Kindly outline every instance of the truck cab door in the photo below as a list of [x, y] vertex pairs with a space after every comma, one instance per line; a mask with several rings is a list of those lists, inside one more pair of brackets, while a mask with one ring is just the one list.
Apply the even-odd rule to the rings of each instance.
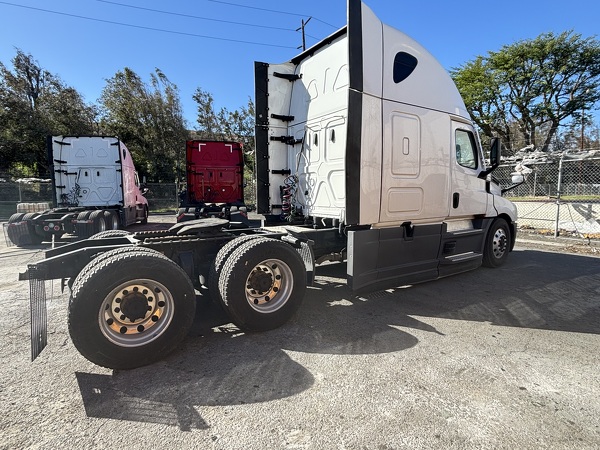
[[450, 217], [471, 217], [477, 215], [484, 215], [487, 210], [488, 194], [486, 190], [486, 183], [484, 179], [478, 178], [479, 173], [484, 169], [480, 150], [475, 132], [472, 125], [452, 120], [452, 154], [450, 159], [451, 171]]

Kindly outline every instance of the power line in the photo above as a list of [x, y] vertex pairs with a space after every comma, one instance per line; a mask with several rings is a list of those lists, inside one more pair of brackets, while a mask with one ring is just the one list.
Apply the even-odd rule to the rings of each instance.
[[134, 28], [173, 34], [200, 38], [224, 41], [252, 45], [256, 45], [292, 49], [296, 47], [273, 44], [224, 38], [177, 31], [168, 30], [145, 26], [136, 25], [84, 16], [73, 14], [39, 8], [0, 1], [1, 4], [27, 9], [45, 12], [47, 13], [66, 16], [81, 19], [116, 25]]
[[137, 6], [125, 4], [117, 2], [106, 0], [96, 0], [96, 1], [109, 4], [135, 9], [142, 10], [164, 14], [183, 17], [216, 22], [252, 27], [262, 28], [285, 31], [291, 31], [293, 32], [297, 30], [289, 28], [271, 26], [256, 24], [252, 24], [232, 21], [210, 18], [180, 13]]
[[[302, 17], [306, 17], [306, 15], [302, 14], [293, 13], [284, 11], [280, 11], [264, 8], [239, 4], [220, 0], [207, 0], [215, 3], [219, 3], [228, 5], [233, 6], [251, 9], [264, 11], [269, 12], [280, 14], [296, 16]], [[317, 18], [312, 16], [313, 20], [320, 22], [335, 29], [341, 28], [333, 25]]]

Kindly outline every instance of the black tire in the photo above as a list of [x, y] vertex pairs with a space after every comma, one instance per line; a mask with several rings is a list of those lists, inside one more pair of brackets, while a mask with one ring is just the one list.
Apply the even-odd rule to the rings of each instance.
[[[21, 243], [21, 239], [26, 239], [22, 229], [27, 229], [28, 231], [28, 226], [24, 225], [9, 225], [6, 229], [9, 240], [15, 245], [18, 246], [26, 245], [25, 242]], [[7, 224], [16, 224], [17, 222], [21, 222], [21, 220], [26, 213], [17, 213], [10, 216]]]
[[12, 244], [17, 246], [21, 246], [21, 234], [18, 229], [17, 226], [13, 225], [14, 226], [9, 226], [6, 228], [7, 234], [9, 239]]
[[89, 216], [89, 221], [90, 219], [93, 223], [92, 225], [93, 233], [96, 234], [107, 230], [107, 224], [103, 210], [93, 210]]
[[89, 239], [101, 239], [107, 237], [118, 237], [130, 235], [131, 233], [127, 231], [123, 230], [110, 229], [100, 232], [99, 232], [91, 236]]
[[13, 223], [20, 222], [23, 217], [24, 215], [25, 217], [25, 213], [16, 213], [12, 215], [11, 215], [8, 221], [8, 223]]
[[[132, 246], [130, 247], [121, 247], [93, 255], [91, 260], [81, 271], [77, 276], [69, 279], [68, 284], [69, 288], [72, 290], [75, 279], [80, 276], [85, 277], [87, 273], [94, 271], [96, 266], [105, 259], [117, 254], [119, 255], [134, 251], [152, 253], [162, 255], [161, 253], [149, 248]], [[110, 233], [118, 230], [108, 230], [102, 233]], [[90, 239], [94, 239], [93, 235]]]
[[277, 328], [289, 320], [297, 310], [302, 302], [306, 288], [306, 274], [304, 264], [298, 252], [290, 245], [276, 239], [262, 238], [249, 240], [233, 251], [223, 266], [219, 280], [219, 290], [223, 303], [233, 322], [243, 331], [263, 331]]
[[23, 221], [27, 221], [28, 234], [21, 237], [19, 245], [40, 245], [43, 241], [43, 237], [38, 234], [35, 229], [35, 224], [30, 221], [37, 217], [40, 213], [28, 213], [23, 215], [21, 219]]
[[104, 213], [104, 217], [106, 225], [106, 229], [109, 230], [118, 230], [122, 227], [121, 226], [119, 218], [119, 215], [117, 211], [105, 210]]
[[69, 307], [69, 332], [74, 345], [85, 358], [98, 365], [113, 369], [130, 369], [153, 363], [161, 359], [176, 348], [189, 332], [194, 318], [196, 305], [194, 289], [190, 279], [178, 265], [159, 252], [129, 250], [110, 254], [103, 254], [83, 269], [74, 282]]
[[140, 221], [141, 224], [147, 224], [148, 220], [149, 213], [148, 206], [144, 204], [144, 208], [143, 215]]
[[211, 299], [226, 309], [224, 302], [219, 290], [219, 278], [224, 264], [228, 260], [232, 253], [244, 243], [251, 239], [262, 237], [258, 235], [247, 235], [238, 237], [228, 242], [220, 249], [211, 265], [210, 265], [208, 277], [208, 293]]
[[[86, 238], [95, 233], [92, 229], [92, 225], [85, 223], [77, 223], [74, 229], [74, 233], [78, 236], [82, 238]], [[87, 221], [93, 211], [87, 210], [84, 211], [80, 212], [77, 216], [76, 221]]]
[[92, 212], [92, 211], [87, 210], [79, 213], [77, 217], [77, 220], [88, 220], [89, 217]]
[[483, 255], [483, 266], [493, 268], [501, 267], [506, 261], [510, 250], [510, 244], [511, 240], [510, 229], [506, 221], [501, 218], [497, 218], [492, 224], [486, 237]]

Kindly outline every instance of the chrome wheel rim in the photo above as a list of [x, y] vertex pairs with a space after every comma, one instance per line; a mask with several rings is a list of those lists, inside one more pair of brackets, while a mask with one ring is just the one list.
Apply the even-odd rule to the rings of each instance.
[[505, 254], [507, 246], [507, 234], [503, 228], [498, 228], [494, 234], [493, 240], [492, 251], [495, 258], [499, 259]]
[[291, 268], [281, 260], [275, 259], [268, 259], [256, 265], [251, 271], [246, 280], [245, 287], [245, 293], [248, 304], [257, 312], [267, 314], [276, 311], [285, 305], [293, 291], [293, 276]]
[[111, 343], [124, 347], [135, 347], [145, 345], [161, 336], [168, 328], [172, 320], [174, 312], [174, 299], [166, 287], [157, 281], [145, 279], [136, 279], [122, 283], [113, 289], [105, 298], [100, 309], [98, 319], [101, 332]]

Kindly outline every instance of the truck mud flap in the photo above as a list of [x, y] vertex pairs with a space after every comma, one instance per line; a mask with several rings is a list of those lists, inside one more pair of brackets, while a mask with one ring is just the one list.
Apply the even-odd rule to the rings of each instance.
[[46, 295], [45, 280], [38, 278], [43, 278], [43, 274], [39, 273], [35, 265], [28, 265], [30, 292], [30, 310], [31, 332], [31, 361], [35, 360], [47, 345], [47, 316]]
[[77, 220], [73, 222], [74, 228], [74, 233], [79, 237], [84, 238], [88, 238], [94, 234], [95, 234], [94, 226], [94, 222], [90, 220]]

